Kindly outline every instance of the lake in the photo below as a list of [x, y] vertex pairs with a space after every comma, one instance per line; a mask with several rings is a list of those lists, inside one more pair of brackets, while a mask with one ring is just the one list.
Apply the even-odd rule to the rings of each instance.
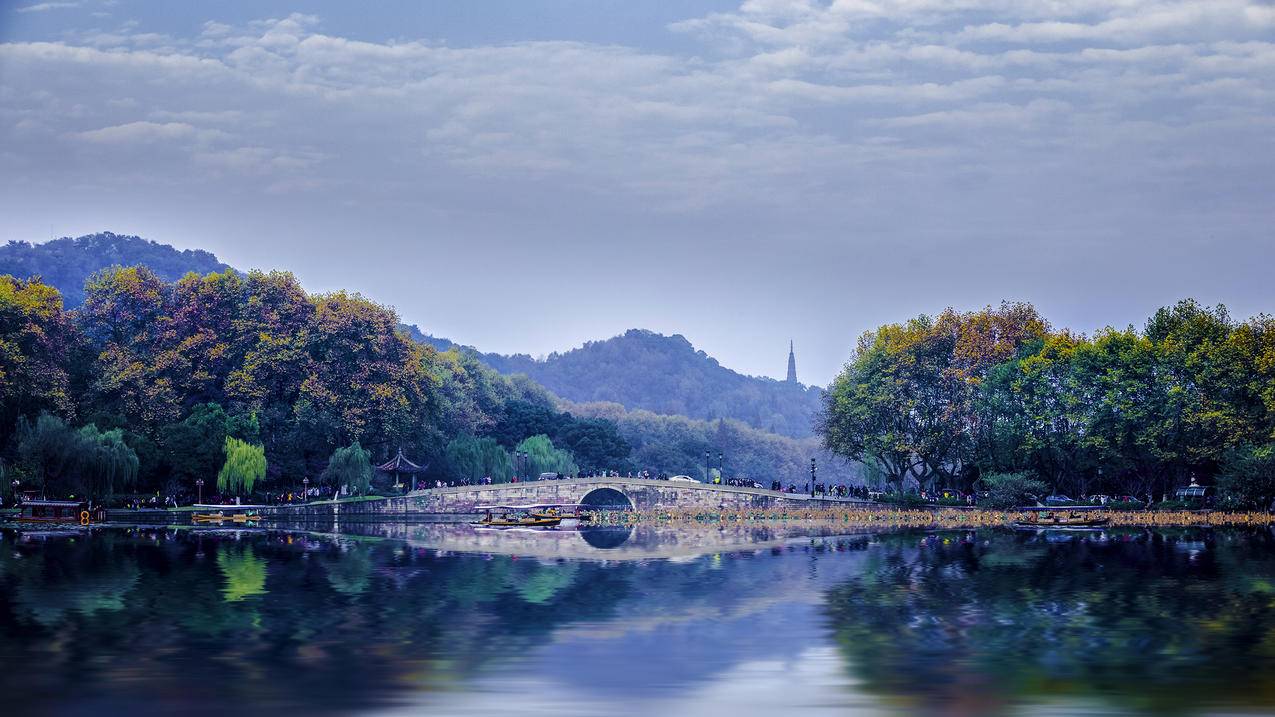
[[534, 533], [473, 530], [470, 526], [364, 527], [360, 536], [295, 531], [104, 527], [83, 533], [0, 532], [0, 683], [8, 714], [404, 714], [485, 715], [508, 711], [531, 715], [1118, 714], [1275, 712], [1275, 536], [1264, 530], [1132, 530], [1086, 533], [934, 532], [836, 536], [828, 527], [650, 528]]

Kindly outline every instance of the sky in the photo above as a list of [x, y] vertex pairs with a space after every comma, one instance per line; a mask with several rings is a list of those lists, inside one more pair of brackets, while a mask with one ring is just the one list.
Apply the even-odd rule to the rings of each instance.
[[826, 384], [848, 359], [857, 336], [876, 326], [951, 307], [967, 311], [1006, 300], [1030, 300], [1058, 327], [1141, 326], [1155, 309], [1186, 297], [1227, 305], [1238, 319], [1275, 310], [1275, 3], [1267, 0], [471, 0], [463, 2], [169, 2], [0, 0], [0, 240], [36, 241], [108, 230], [215, 253], [236, 268], [290, 269], [313, 293], [348, 288], [396, 308], [405, 322], [486, 351], [542, 355], [638, 327], [679, 334], [738, 372], [783, 378], [791, 338], [802, 382]]

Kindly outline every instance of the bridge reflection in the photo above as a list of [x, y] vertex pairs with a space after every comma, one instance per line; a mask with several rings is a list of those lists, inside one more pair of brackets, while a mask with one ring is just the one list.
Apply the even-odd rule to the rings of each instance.
[[574, 528], [484, 528], [465, 523], [433, 523], [371, 522], [345, 523], [325, 530], [310, 523], [291, 524], [271, 522], [270, 527], [302, 530], [313, 533], [378, 537], [405, 542], [413, 547], [449, 553], [470, 553], [556, 559], [624, 561], [666, 558], [689, 558], [707, 554], [778, 547], [792, 543], [853, 534], [868, 537], [867, 531], [852, 531], [835, 521], [792, 521], [776, 525], [741, 525], [719, 524], [700, 526], [617, 525]]

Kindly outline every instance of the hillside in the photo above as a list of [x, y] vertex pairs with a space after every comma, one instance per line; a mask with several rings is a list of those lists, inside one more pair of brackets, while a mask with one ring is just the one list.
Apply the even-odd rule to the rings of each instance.
[[[634, 329], [606, 340], [589, 342], [582, 347], [538, 360], [524, 354], [508, 355], [477, 353], [480, 360], [503, 374], [525, 374], [562, 398], [578, 403], [615, 403], [630, 409], [703, 420], [733, 419], [763, 431], [799, 438], [813, 436], [813, 419], [821, 407], [822, 389], [767, 378], [742, 375], [720, 365], [717, 360], [698, 350], [682, 335], [666, 336], [646, 330]], [[415, 327], [408, 327], [416, 339], [444, 350], [453, 346], [452, 342], [423, 334]], [[777, 351], [777, 363], [784, 357]]]
[[145, 265], [166, 281], [174, 281], [190, 271], [202, 274], [230, 269], [209, 252], [200, 250], [178, 250], [170, 246], [132, 236], [104, 232], [75, 238], [68, 237], [38, 244], [14, 241], [0, 247], [0, 273], [23, 277], [41, 276], [46, 283], [58, 288], [68, 309], [83, 303], [85, 280], [94, 273], [111, 266]]

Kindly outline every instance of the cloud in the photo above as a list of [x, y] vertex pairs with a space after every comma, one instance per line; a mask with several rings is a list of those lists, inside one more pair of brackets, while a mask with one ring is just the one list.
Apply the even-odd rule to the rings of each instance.
[[80, 2], [45, 2], [24, 6], [20, 6], [15, 9], [16, 12], [23, 13], [44, 12], [54, 10], [76, 8], [80, 6]]
[[[900, 182], [895, 202], [919, 191], [910, 182], [921, 164], [935, 181], [980, 170], [1014, 172], [1024, 156], [1070, 143], [1081, 149], [1054, 160], [1060, 171], [1082, 176], [1105, 158], [1084, 153], [1117, 145], [1127, 155], [1160, 157], [1177, 131], [1223, 121], [1236, 129], [1226, 142], [1241, 147], [1258, 135], [1275, 87], [1275, 47], [1264, 34], [1273, 20], [1269, 6], [1247, 0], [1076, 0], [747, 0], [737, 10], [674, 22], [671, 30], [703, 39], [703, 51], [687, 57], [642, 48], [564, 40], [465, 46], [411, 39], [377, 41], [324, 32], [319, 18], [299, 14], [236, 25], [208, 21], [189, 38], [156, 35], [132, 24], [75, 35], [62, 42], [16, 42], [0, 45], [8, 122], [47, 117], [57, 135], [82, 146], [159, 145], [186, 152], [187, 169], [219, 179], [238, 175], [263, 187], [300, 187], [319, 192], [354, 180], [380, 202], [429, 202], [419, 186], [480, 187], [493, 182], [551, 184], [616, 202], [639, 195], [653, 212], [776, 206], [796, 193], [834, 215], [847, 206], [837, 189], [865, 182]], [[1002, 128], [998, 144], [970, 130], [981, 126]]]
[[198, 142], [207, 142], [226, 137], [226, 134], [217, 130], [201, 129], [189, 124], [181, 122], [158, 123], [147, 121], [138, 121], [74, 133], [74, 137], [91, 143], [108, 145], [139, 144], [158, 142], [192, 140]]

